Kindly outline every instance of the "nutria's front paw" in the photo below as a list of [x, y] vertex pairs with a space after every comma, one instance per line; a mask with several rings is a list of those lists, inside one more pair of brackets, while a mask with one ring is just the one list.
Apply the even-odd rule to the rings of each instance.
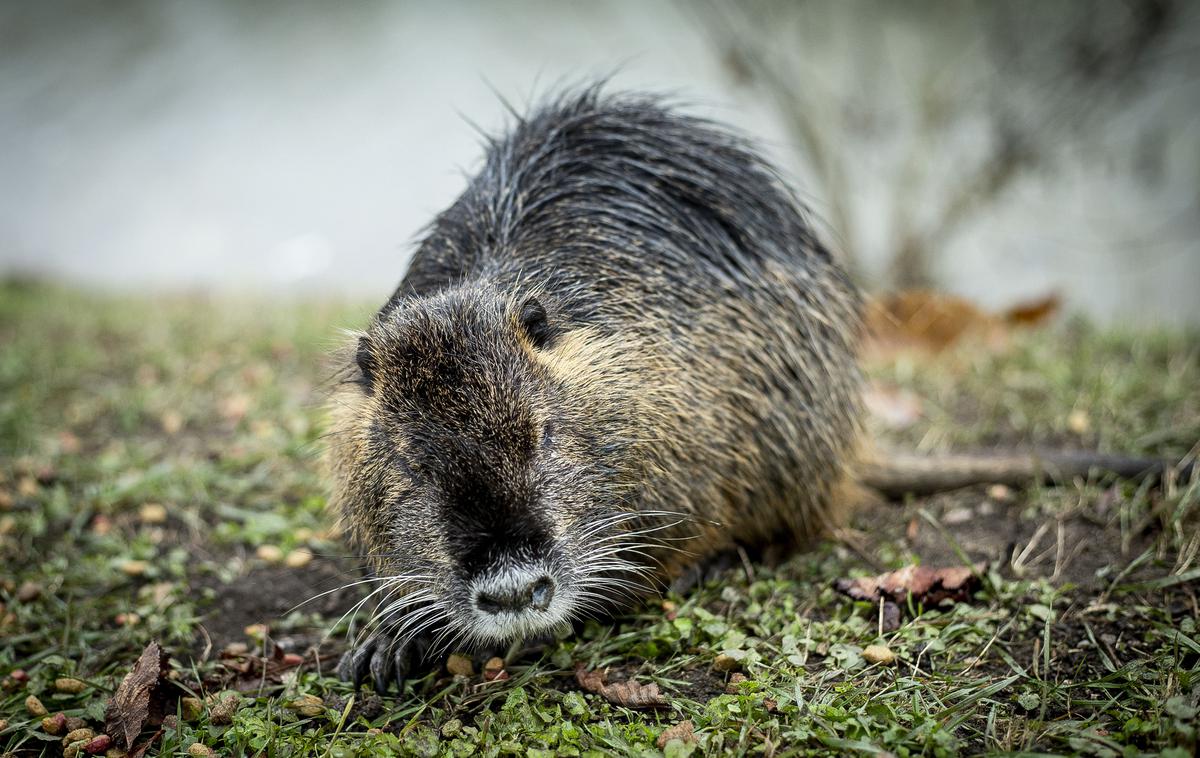
[[689, 567], [670, 584], [669, 588], [671, 592], [680, 595], [686, 595], [708, 583], [719, 580], [727, 571], [740, 563], [739, 553], [735, 550], [726, 550], [706, 557]]
[[382, 633], [371, 636], [364, 642], [348, 650], [339, 661], [336, 672], [340, 680], [352, 682], [357, 689], [370, 673], [375, 692], [382, 694], [387, 692], [394, 681], [398, 691], [403, 691], [404, 683], [410, 675], [421, 673], [429, 668], [427, 657], [430, 639], [424, 635], [412, 639], [398, 640], [390, 634]]

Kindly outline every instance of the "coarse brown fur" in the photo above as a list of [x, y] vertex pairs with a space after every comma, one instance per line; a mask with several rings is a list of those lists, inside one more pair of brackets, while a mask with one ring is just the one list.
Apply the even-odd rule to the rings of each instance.
[[565, 605], [546, 617], [555, 623], [589, 612], [611, 612], [691, 563], [730, 547], [805, 540], [839, 519], [837, 492], [852, 486], [859, 417], [859, 294], [837, 261], [817, 240], [792, 192], [744, 140], [711, 123], [676, 113], [651, 97], [605, 95], [591, 87], [553, 102], [520, 121], [506, 138], [489, 142], [485, 166], [457, 202], [433, 222], [396, 293], [344, 355], [347, 377], [332, 397], [332, 504], [380, 579], [374, 637], [357, 646], [341, 673], [358, 681], [370, 667], [378, 687], [404, 677], [420, 639], [490, 643], [546, 628], [534, 614], [516, 615], [494, 628], [480, 626], [470, 593], [507, 571], [542, 571]]

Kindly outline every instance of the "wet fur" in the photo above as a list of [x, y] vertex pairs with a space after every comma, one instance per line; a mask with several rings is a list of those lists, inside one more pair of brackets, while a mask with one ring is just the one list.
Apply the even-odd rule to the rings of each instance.
[[347, 378], [331, 399], [333, 505], [380, 577], [390, 577], [377, 627], [410, 639], [431, 634], [443, 642], [499, 643], [455, 594], [477, 572], [538, 562], [551, 566], [571, 594], [569, 616], [612, 612], [703, 557], [737, 546], [805, 539], [837, 519], [835, 492], [848, 483], [857, 435], [859, 295], [831, 254], [817, 240], [794, 196], [747, 142], [715, 124], [679, 114], [652, 97], [604, 94], [593, 88], [564, 96], [520, 120], [506, 137], [488, 142], [485, 164], [460, 198], [431, 225], [398, 289], [344, 356]]

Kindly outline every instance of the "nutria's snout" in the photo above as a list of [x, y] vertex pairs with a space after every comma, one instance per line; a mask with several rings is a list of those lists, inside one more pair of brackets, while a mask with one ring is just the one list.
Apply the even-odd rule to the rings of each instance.
[[506, 612], [516, 614], [529, 610], [534, 611], [547, 611], [550, 607], [554, 594], [554, 580], [548, 576], [542, 576], [529, 583], [527, 576], [509, 574], [478, 584], [474, 596], [476, 608], [486, 614], [496, 615]]
[[573, 610], [569, 601], [570, 593], [563, 582], [555, 578], [554, 573], [543, 566], [496, 567], [477, 576], [467, 583], [469, 628], [478, 639], [490, 642], [506, 642], [537, 636], [551, 631], [570, 619]]

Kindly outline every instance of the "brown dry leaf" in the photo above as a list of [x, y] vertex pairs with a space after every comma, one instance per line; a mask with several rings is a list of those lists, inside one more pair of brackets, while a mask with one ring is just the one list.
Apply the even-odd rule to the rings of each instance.
[[165, 714], [173, 710], [167, 688], [169, 670], [168, 665], [169, 657], [155, 641], [151, 641], [145, 648], [133, 668], [124, 678], [113, 697], [107, 705], [105, 714], [106, 732], [122, 741], [126, 748], [130, 748], [145, 726], [154, 726], [160, 724]]
[[247, 394], [237, 393], [224, 398], [219, 405], [219, 411], [224, 419], [230, 422], [235, 423], [240, 422], [246, 415], [250, 409], [252, 404], [252, 400]]
[[665, 748], [666, 744], [673, 739], [677, 739], [686, 744], [693, 744], [699, 742], [694, 734], [694, 725], [690, 720], [686, 720], [665, 729], [658, 737], [656, 743], [660, 750]]
[[643, 685], [631, 680], [613, 683], [605, 683], [606, 671], [587, 671], [582, 664], [577, 664], [575, 670], [576, 681], [583, 690], [600, 695], [613, 704], [634, 708], [647, 708], [660, 707], [668, 705], [666, 698], [662, 695], [656, 683]]
[[1020, 302], [1006, 310], [1003, 315], [1003, 319], [1009, 324], [1030, 327], [1043, 325], [1060, 311], [1062, 303], [1061, 296], [1057, 293], [1052, 293], [1042, 298]]
[[1001, 313], [990, 313], [961, 297], [929, 290], [906, 290], [882, 295], [869, 302], [866, 309], [867, 355], [872, 358], [885, 358], [897, 352], [912, 351], [938, 353], [966, 339], [977, 339], [994, 350], [1006, 346], [1011, 329], [1041, 326], [1050, 320], [1061, 307], [1061, 298], [1056, 294], [1018, 304]]
[[927, 606], [935, 606], [945, 601], [956, 602], [967, 602], [979, 585], [982, 572], [986, 570], [986, 564], [978, 564], [973, 567], [965, 566], [936, 568], [914, 565], [876, 576], [853, 579], [839, 579], [834, 584], [836, 590], [854, 599], [875, 602], [882, 601], [905, 605], [910, 594], [915, 602]]

